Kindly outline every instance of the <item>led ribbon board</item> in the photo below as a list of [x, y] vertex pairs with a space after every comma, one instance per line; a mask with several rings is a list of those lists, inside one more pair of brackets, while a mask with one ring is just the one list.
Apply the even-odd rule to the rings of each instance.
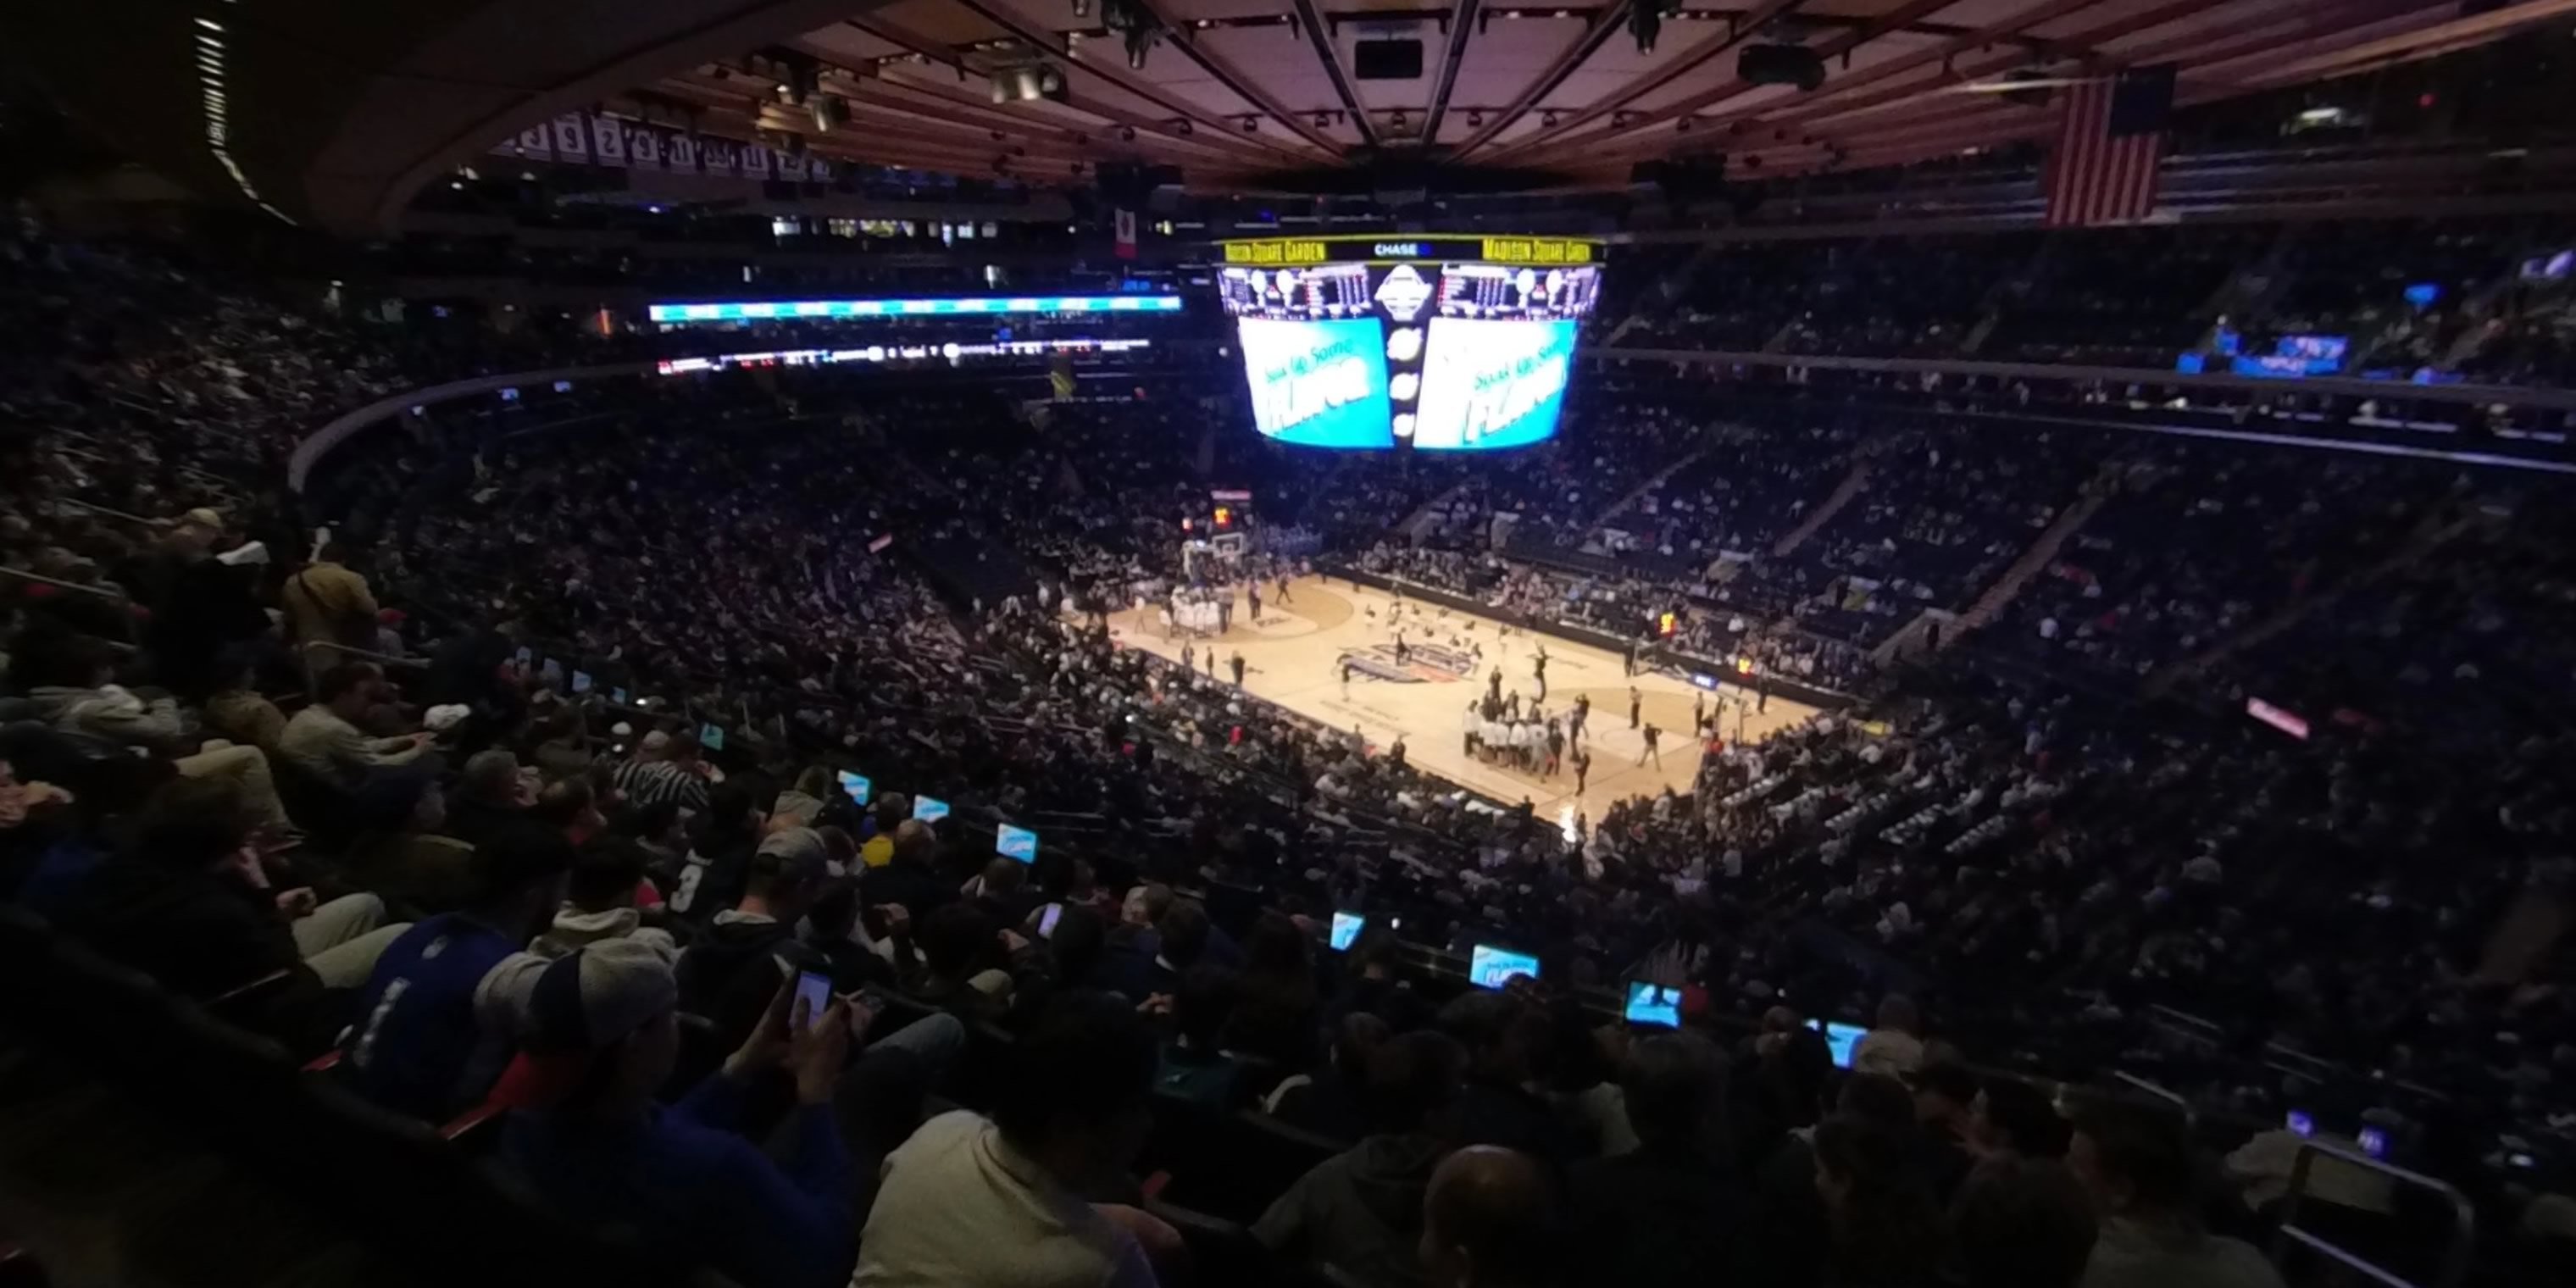
[[1182, 299], [1175, 295], [1118, 295], [1110, 296], [1013, 296], [905, 299], [854, 299], [799, 301], [757, 301], [649, 304], [648, 319], [654, 323], [677, 325], [747, 321], [964, 316], [1010, 316], [1160, 314], [1181, 312]]

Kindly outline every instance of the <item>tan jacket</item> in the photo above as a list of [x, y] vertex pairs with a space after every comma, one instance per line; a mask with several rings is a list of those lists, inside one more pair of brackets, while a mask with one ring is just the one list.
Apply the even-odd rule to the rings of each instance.
[[286, 579], [281, 593], [289, 631], [295, 642], [333, 641], [354, 647], [372, 649], [376, 642], [377, 604], [364, 577], [334, 562], [316, 562]]

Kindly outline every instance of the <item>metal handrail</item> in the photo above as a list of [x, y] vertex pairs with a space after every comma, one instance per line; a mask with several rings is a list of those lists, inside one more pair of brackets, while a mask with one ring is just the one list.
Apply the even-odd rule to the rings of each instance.
[[26, 581], [48, 585], [64, 589], [84, 592], [119, 601], [127, 601], [131, 598], [121, 591], [113, 588], [69, 581], [16, 568], [0, 567], [0, 574]]
[[153, 519], [68, 496], [55, 497], [57, 503], [72, 506], [88, 512], [156, 529], [169, 526], [169, 521]]
[[431, 667], [431, 661], [424, 658], [400, 657], [344, 644], [329, 640], [312, 640], [300, 642], [299, 647], [329, 649], [383, 665], [397, 666], [417, 669]]
[[[2275, 1267], [2283, 1267], [2293, 1242], [2390, 1288], [2456, 1288], [2465, 1280], [2475, 1247], [2476, 1217], [2472, 1203], [2459, 1189], [2441, 1180], [2312, 1139], [2303, 1140], [2292, 1165], [2278, 1228], [2269, 1253]], [[2386, 1175], [2400, 1183], [2435, 1192], [2449, 1201], [2453, 1214], [2452, 1238], [2444, 1253], [2436, 1279], [2421, 1285], [2295, 1225], [2314, 1159], [2321, 1154], [2356, 1167]]]

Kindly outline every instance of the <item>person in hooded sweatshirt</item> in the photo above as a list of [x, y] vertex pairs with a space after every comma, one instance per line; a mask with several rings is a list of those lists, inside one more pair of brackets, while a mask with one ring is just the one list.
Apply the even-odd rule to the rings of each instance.
[[566, 899], [548, 928], [533, 941], [529, 951], [552, 960], [605, 940], [633, 938], [658, 944], [669, 952], [677, 952], [669, 932], [644, 926], [642, 914], [634, 905], [645, 864], [632, 842], [610, 841], [588, 846], [576, 855], [567, 880]]
[[811, 828], [787, 828], [765, 837], [745, 867], [742, 893], [733, 907], [715, 913], [707, 930], [695, 936], [677, 960], [676, 972], [681, 1010], [712, 1019], [724, 1041], [738, 1044], [755, 1028], [782, 979], [781, 967], [829, 972], [830, 964], [799, 939], [796, 928], [828, 880], [828, 853], [822, 837]]
[[1467, 1056], [1454, 1040], [1433, 1032], [1414, 1032], [1388, 1040], [1371, 1055], [1362, 1101], [1374, 1129], [1352, 1148], [1317, 1165], [1276, 1200], [1253, 1227], [1254, 1237], [1275, 1254], [1315, 1266], [1330, 1266], [1347, 1279], [1374, 1288], [1411, 1288], [1424, 1282], [1417, 1254], [1425, 1194], [1436, 1166], [1454, 1148], [1452, 1110], [1461, 1086]]

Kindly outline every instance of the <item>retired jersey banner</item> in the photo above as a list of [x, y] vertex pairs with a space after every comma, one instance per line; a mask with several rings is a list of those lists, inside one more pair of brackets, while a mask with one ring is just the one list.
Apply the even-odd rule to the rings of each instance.
[[567, 160], [586, 160], [590, 154], [588, 125], [580, 113], [569, 113], [556, 117], [553, 124], [556, 157]]
[[683, 131], [605, 115], [569, 113], [521, 132], [491, 150], [497, 155], [637, 169], [691, 171], [754, 180], [780, 179], [802, 183], [827, 183], [835, 172], [829, 160], [809, 153], [796, 155], [759, 144], [694, 135]]
[[622, 123], [612, 118], [601, 116], [593, 119], [594, 156], [602, 163], [614, 165], [623, 164], [625, 157], [625, 131]]

